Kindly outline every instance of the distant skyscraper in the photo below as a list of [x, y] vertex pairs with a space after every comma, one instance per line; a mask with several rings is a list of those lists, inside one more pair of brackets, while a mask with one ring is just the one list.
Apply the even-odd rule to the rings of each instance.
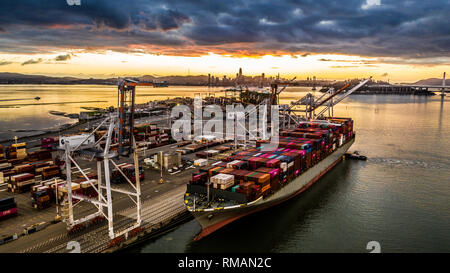
[[236, 77], [236, 83], [239, 84], [243, 83], [243, 81], [242, 68], [239, 68], [239, 72]]
[[212, 85], [211, 84], [211, 74], [208, 74], [208, 86]]

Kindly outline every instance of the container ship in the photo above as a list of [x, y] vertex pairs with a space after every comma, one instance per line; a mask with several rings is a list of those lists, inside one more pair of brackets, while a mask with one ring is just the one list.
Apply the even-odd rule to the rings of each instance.
[[276, 205], [302, 193], [340, 162], [347, 151], [354, 142], [353, 119], [347, 118], [328, 117], [322, 120], [318, 120], [301, 122], [296, 128], [286, 130], [279, 132], [278, 149], [264, 153], [260, 145], [267, 141], [257, 140], [255, 146], [247, 149], [235, 152], [211, 165], [202, 167], [195, 171], [187, 187], [184, 199], [185, 205], [202, 227], [201, 231], [193, 240], [198, 240], [210, 234], [224, 226], [245, 216]]

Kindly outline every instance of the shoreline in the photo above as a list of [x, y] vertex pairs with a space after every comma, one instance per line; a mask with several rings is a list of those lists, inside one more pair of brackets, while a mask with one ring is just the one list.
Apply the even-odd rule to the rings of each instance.
[[[39, 133], [20, 137], [17, 138], [17, 141], [23, 141], [21, 140], [31, 139], [34, 141], [36, 140], [32, 138], [35, 138], [49, 134], [52, 134], [60, 132], [65, 132], [78, 126], [86, 123], [88, 122], [82, 121], [83, 122], [78, 121], [68, 126], [60, 125], [65, 128], [59, 128], [47, 130], [28, 130], [29, 132], [36, 131], [42, 131]], [[2, 140], [0, 138], [0, 144], [4, 145], [5, 144], [13, 143], [15, 141], [14, 139], [10, 140], [6, 139]]]

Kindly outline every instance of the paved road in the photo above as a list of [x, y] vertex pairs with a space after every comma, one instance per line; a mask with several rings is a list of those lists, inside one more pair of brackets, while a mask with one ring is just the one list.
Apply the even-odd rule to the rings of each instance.
[[[177, 188], [181, 186], [185, 187], [194, 169], [188, 169], [173, 175], [164, 174], [164, 184], [159, 184], [160, 174], [158, 171], [147, 169], [145, 171], [145, 178], [141, 185], [141, 196], [142, 200], [146, 204], [142, 206], [145, 210], [147, 205], [151, 205], [153, 200], [165, 193]], [[29, 225], [41, 222], [48, 222], [54, 219], [56, 213], [56, 209], [55, 205], [42, 211], [36, 211], [31, 207], [30, 196], [28, 192], [23, 194], [14, 195], [18, 203], [19, 210], [22, 214], [17, 217], [8, 219], [2, 223], [3, 227], [2, 232], [11, 231], [15, 230], [19, 232], [23, 231], [22, 225], [25, 224]], [[46, 241], [60, 240], [57, 238], [63, 238], [67, 233], [65, 223], [58, 223], [34, 234], [21, 237], [17, 240], [0, 246], [0, 252], [19, 252], [29, 248], [35, 247]], [[118, 193], [113, 193], [113, 206], [115, 211], [122, 211], [134, 205], [134, 203], [125, 195]], [[81, 217], [97, 211], [93, 205], [84, 202], [74, 207], [75, 217]], [[95, 163], [83, 160], [79, 161], [81, 169], [94, 168]], [[177, 145], [168, 145], [156, 148], [148, 151], [150, 153], [155, 153], [161, 150], [174, 149]], [[4, 196], [10, 196], [13, 194], [6, 192], [0, 192], [0, 197]], [[128, 187], [124, 184], [119, 187]], [[131, 159], [123, 159], [123, 161], [128, 161]], [[179, 202], [184, 206], [182, 200]]]
[[[69, 241], [76, 241], [80, 243], [82, 248], [81, 252], [97, 252], [105, 250], [109, 241], [107, 226], [106, 223], [92, 227], [85, 231], [72, 235], [68, 235], [65, 222], [52, 225], [41, 231], [22, 237], [15, 241], [0, 246], [0, 253], [6, 253], [31, 252], [39, 253], [46, 252], [68, 252], [66, 246]], [[176, 215], [185, 211], [183, 200], [183, 196], [185, 192], [185, 185], [178, 185], [177, 187], [163, 191], [158, 191], [158, 195], [143, 201], [142, 218], [144, 227], [148, 227], [153, 225], [158, 226], [160, 222], [170, 219]], [[128, 207], [116, 212], [114, 218], [115, 224], [114, 228], [117, 231], [127, 227], [136, 221], [136, 211], [134, 207]]]

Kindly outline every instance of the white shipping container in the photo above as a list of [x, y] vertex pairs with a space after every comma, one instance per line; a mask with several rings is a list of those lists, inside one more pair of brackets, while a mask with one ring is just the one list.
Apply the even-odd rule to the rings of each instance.
[[233, 181], [229, 181], [229, 182], [219, 184], [219, 188], [222, 189], [226, 189], [233, 186], [234, 184], [234, 182]]
[[341, 135], [339, 141], [339, 146], [342, 146], [345, 139], [344, 135]]
[[[61, 193], [67, 193], [67, 190], [66, 183], [62, 184], [64, 185], [58, 185], [58, 192]], [[80, 184], [78, 183], [72, 182], [71, 186], [72, 190], [72, 191], [76, 190], [80, 188]]]
[[194, 161], [194, 166], [201, 166], [199, 167], [203, 166], [206, 166], [208, 162], [206, 159], [198, 159]]
[[13, 165], [10, 163], [0, 163], [0, 169], [11, 167]]
[[227, 168], [232, 168], [232, 166], [240, 162], [240, 160], [234, 160], [234, 161], [227, 163]]
[[87, 188], [91, 187], [91, 183], [93, 185], [97, 185], [98, 182], [97, 179], [92, 179], [90, 180], [81, 182], [80, 184], [81, 188]]
[[217, 161], [219, 162], [216, 162], [210, 165], [213, 166], [217, 165], [223, 162], [221, 161]]
[[43, 190], [47, 190], [50, 188], [47, 186], [38, 186], [37, 190], [39, 191]]
[[218, 174], [218, 175], [211, 177], [211, 182], [215, 183], [213, 184], [225, 185], [226, 188], [228, 186], [234, 184], [234, 177], [233, 175], [225, 174]]

